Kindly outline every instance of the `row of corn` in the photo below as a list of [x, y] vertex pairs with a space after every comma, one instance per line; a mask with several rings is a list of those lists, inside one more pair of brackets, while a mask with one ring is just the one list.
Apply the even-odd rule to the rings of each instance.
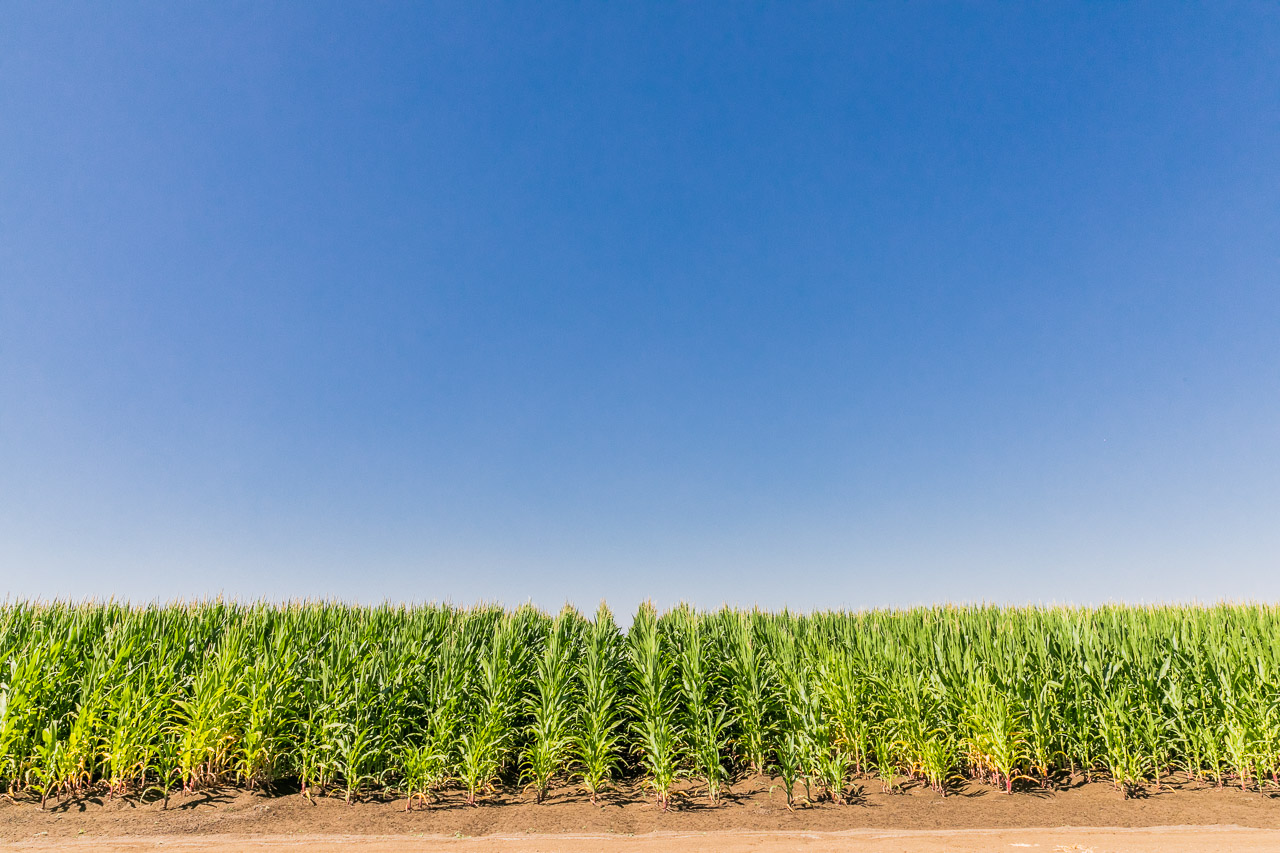
[[532, 608], [241, 604], [218, 601], [162, 606], [15, 602], [0, 607], [0, 782], [10, 794], [48, 800], [92, 791], [156, 796], [226, 784], [352, 798], [374, 791], [401, 795], [412, 809], [449, 791], [473, 804], [499, 790], [525, 789], [541, 802], [556, 785], [574, 785], [594, 799], [620, 782], [644, 784], [664, 809], [677, 792], [716, 803], [733, 781], [758, 772], [773, 775], [789, 799], [845, 801], [869, 779], [891, 792], [913, 781], [945, 792], [967, 778], [1000, 787], [1052, 785], [1069, 775], [1109, 779], [1126, 792], [1179, 774], [1218, 784], [1280, 788], [1280, 608], [1262, 605], [1070, 608], [937, 607], [897, 611], [786, 613], [639, 609], [626, 632], [603, 605], [590, 619], [569, 608], [554, 616]]

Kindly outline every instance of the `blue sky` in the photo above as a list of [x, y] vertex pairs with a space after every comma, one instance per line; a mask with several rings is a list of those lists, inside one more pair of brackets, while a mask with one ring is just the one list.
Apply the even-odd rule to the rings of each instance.
[[634, 602], [866, 607], [952, 600], [1015, 602], [1280, 598], [1280, 11], [1274, 4], [89, 4], [7, 3], [0, 12], [0, 595], [153, 598], [207, 595], [521, 602]]

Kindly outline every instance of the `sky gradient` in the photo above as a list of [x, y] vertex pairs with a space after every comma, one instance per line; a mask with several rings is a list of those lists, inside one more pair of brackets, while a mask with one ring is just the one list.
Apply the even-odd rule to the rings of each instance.
[[0, 596], [163, 598], [209, 595], [563, 603], [689, 602], [802, 608], [891, 606], [942, 601], [1053, 602], [1280, 599], [1280, 8], [1273, 4], [60, 4], [21, 2], [0, 8]]

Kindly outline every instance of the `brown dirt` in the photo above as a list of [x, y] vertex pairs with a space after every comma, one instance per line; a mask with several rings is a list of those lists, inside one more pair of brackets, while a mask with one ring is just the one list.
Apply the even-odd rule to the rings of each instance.
[[726, 803], [712, 809], [703, 798], [688, 796], [669, 812], [660, 812], [639, 790], [627, 790], [594, 806], [572, 788], [555, 791], [547, 803], [537, 805], [529, 794], [498, 794], [479, 807], [467, 807], [455, 793], [425, 810], [405, 811], [405, 800], [364, 802], [347, 807], [340, 799], [318, 799], [314, 804], [296, 794], [272, 797], [231, 789], [172, 797], [169, 804], [96, 796], [52, 804], [47, 812], [28, 802], [0, 803], [0, 843], [12, 849], [129, 851], [160, 848], [184, 851], [240, 849], [324, 851], [349, 848], [365, 852], [440, 848], [461, 853], [497, 851], [746, 851], [859, 849], [872, 851], [1015, 850], [1025, 846], [1044, 851], [1280, 850], [1280, 796], [1190, 784], [1150, 790], [1142, 797], [1124, 800], [1109, 783], [1084, 784], [1056, 792], [1030, 791], [1009, 795], [974, 784], [944, 798], [921, 787], [894, 796], [880, 793], [878, 783], [870, 783], [855, 804], [786, 809], [784, 794], [763, 777], [739, 783]]

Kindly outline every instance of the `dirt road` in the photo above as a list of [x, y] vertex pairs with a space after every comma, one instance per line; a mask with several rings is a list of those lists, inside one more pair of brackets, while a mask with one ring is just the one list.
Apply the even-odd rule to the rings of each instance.
[[98, 853], [131, 853], [161, 850], [171, 853], [207, 853], [211, 851], [243, 851], [265, 853], [407, 853], [411, 851], [442, 851], [446, 853], [661, 853], [776, 853], [795, 850], [804, 853], [833, 853], [854, 850], [864, 853], [967, 853], [971, 851], [1042, 851], [1046, 853], [1169, 853], [1174, 850], [1201, 853], [1272, 853], [1280, 849], [1280, 831], [1227, 826], [1193, 827], [918, 830], [852, 830], [841, 832], [736, 832], [680, 833], [662, 832], [636, 836], [610, 834], [544, 835], [492, 835], [476, 838], [417, 836], [298, 835], [290, 836], [218, 835], [190, 837], [156, 836], [124, 838], [33, 838], [5, 844], [0, 849], [31, 851], [94, 851]]
[[1028, 790], [1010, 795], [974, 784], [945, 797], [921, 787], [890, 795], [866, 785], [851, 805], [824, 803], [790, 810], [773, 780], [762, 777], [739, 782], [720, 805], [712, 806], [692, 790], [669, 811], [658, 810], [644, 789], [621, 789], [593, 805], [581, 792], [568, 788], [555, 790], [547, 803], [537, 804], [527, 791], [495, 791], [478, 807], [465, 805], [459, 792], [448, 792], [428, 808], [406, 811], [404, 799], [370, 798], [351, 806], [332, 796], [309, 800], [296, 793], [267, 796], [233, 788], [173, 795], [168, 802], [94, 794], [53, 801], [44, 810], [34, 801], [0, 802], [0, 850], [186, 851], [190, 853], [219, 850], [382, 853], [433, 849], [450, 853], [588, 853], [659, 853], [753, 853], [757, 851], [937, 853], [944, 851], [1039, 851], [1043, 853], [1212, 851], [1280, 851], [1280, 794], [1275, 789], [1244, 791], [1192, 783], [1166, 784], [1128, 800], [1107, 783], [1080, 784], [1053, 790]]

